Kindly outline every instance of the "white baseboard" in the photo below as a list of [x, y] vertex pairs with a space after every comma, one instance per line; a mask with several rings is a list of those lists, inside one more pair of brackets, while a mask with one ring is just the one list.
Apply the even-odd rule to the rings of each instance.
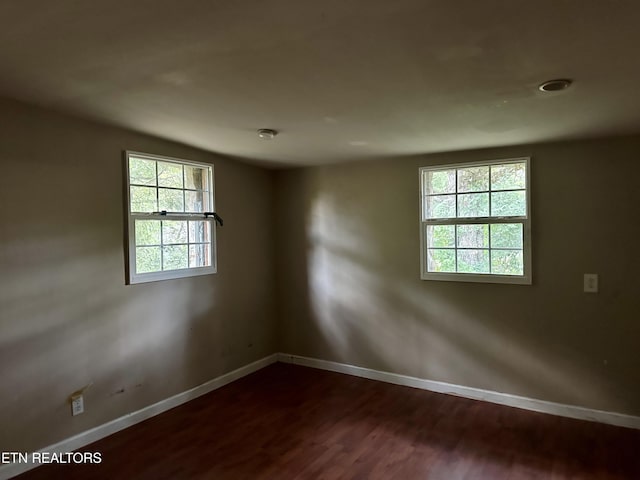
[[330, 371], [341, 373], [394, 384], [407, 386], [439, 393], [443, 393], [513, 407], [571, 418], [590, 421], [636, 429], [640, 429], [640, 417], [612, 412], [597, 410], [576, 406], [557, 403], [503, 393], [413, 377], [346, 364], [318, 359], [280, 353], [278, 357], [279, 362], [290, 363]]
[[[37, 451], [42, 452], [58, 453], [71, 452], [119, 431], [208, 393], [278, 361], [279, 354], [273, 354], [206, 382], [198, 386], [136, 411], [42, 449]], [[38, 464], [28, 463], [13, 463], [0, 466], [0, 480], [4, 480], [20, 474], [38, 466]]]
[[[221, 387], [278, 361], [331, 371], [384, 382], [412, 387], [439, 393], [449, 394], [549, 414], [631, 428], [640, 429], [640, 417], [551, 402], [492, 391], [429, 380], [330, 361], [287, 354], [279, 353], [268, 356], [186, 391], [54, 444], [39, 450], [39, 452], [59, 453], [70, 452], [178, 406]], [[38, 466], [32, 463], [14, 463], [0, 466], [0, 480], [6, 480]]]

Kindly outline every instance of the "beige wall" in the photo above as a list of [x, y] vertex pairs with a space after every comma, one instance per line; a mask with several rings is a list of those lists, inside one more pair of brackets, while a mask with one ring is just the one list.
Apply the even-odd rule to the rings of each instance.
[[[277, 176], [278, 258], [281, 351], [430, 379], [598, 409], [640, 415], [640, 291], [639, 270], [640, 215], [638, 198], [640, 171], [640, 137], [614, 140], [556, 144], [392, 159], [364, 163], [281, 171]], [[534, 283], [530, 286], [424, 281], [419, 279], [418, 166], [532, 155], [533, 267]], [[599, 273], [601, 286], [600, 294], [582, 293], [582, 273]]]
[[[55, 114], [9, 101], [0, 101], [0, 343], [0, 451], [28, 451], [43, 447], [183, 391], [276, 351], [272, 231], [273, 173], [176, 144]], [[215, 164], [217, 208], [226, 224], [218, 230], [219, 272], [214, 275], [128, 286], [124, 285], [122, 152], [127, 149], [206, 162]], [[85, 414], [71, 418], [67, 396], [93, 381], [93, 386], [85, 393]]]
[[[0, 233], [0, 450], [29, 451], [63, 439], [183, 391], [278, 350], [426, 378], [640, 416], [640, 290], [637, 240], [639, 236], [638, 192], [640, 137], [457, 153], [272, 172], [172, 143], [2, 100], [0, 106], [0, 203], [3, 212]], [[418, 167], [422, 165], [532, 155], [534, 285], [524, 286], [419, 281]], [[214, 163], [217, 207], [226, 224], [218, 229], [219, 271], [217, 275], [129, 286], [124, 285], [122, 151], [128, 149]], [[71, 418], [67, 397], [74, 391], [93, 382], [85, 397], [86, 414]], [[582, 294], [582, 273], [600, 273], [601, 293]]]

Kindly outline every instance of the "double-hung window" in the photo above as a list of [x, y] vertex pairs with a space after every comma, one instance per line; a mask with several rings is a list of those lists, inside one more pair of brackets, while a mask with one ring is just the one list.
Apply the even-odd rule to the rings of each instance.
[[426, 167], [420, 168], [421, 252], [421, 279], [432, 280], [531, 284], [531, 237], [530, 214], [529, 157], [504, 160]]
[[130, 152], [126, 152], [125, 156], [128, 253], [128, 283], [138, 283], [216, 273], [215, 223], [213, 218], [214, 200], [213, 167], [209, 165], [160, 156]]

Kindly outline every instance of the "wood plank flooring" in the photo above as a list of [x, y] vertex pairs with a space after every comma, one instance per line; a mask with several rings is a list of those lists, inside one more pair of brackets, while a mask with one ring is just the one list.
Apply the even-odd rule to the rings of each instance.
[[640, 431], [557, 417], [292, 365], [278, 363], [186, 404], [88, 446], [81, 450], [102, 452], [103, 462], [98, 465], [45, 465], [21, 475], [20, 480], [55, 479], [211, 479], [222, 480], [261, 479], [427, 479], [431, 480], [568, 479], [640, 479]]

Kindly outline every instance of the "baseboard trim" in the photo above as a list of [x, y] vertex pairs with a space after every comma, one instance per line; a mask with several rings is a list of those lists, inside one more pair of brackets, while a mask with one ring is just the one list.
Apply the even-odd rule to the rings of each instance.
[[[640, 417], [570, 405], [563, 404], [498, 392], [425, 379], [371, 369], [348, 364], [282, 353], [277, 353], [263, 358], [218, 377], [193, 388], [94, 428], [39, 450], [39, 452], [61, 453], [73, 451], [208, 393], [278, 361], [330, 371], [405, 386], [513, 407], [576, 419], [590, 421], [636, 429], [640, 429]], [[0, 480], [6, 480], [39, 466], [31, 463], [14, 463], [0, 466]]]
[[[59, 453], [70, 452], [83, 447], [96, 441], [171, 409], [226, 385], [278, 361], [279, 355], [277, 353], [263, 358], [206, 382], [198, 386], [133, 412], [44, 448], [37, 451], [44, 452]], [[0, 466], [0, 480], [6, 480], [39, 466], [38, 464], [28, 463], [13, 463]]]
[[590, 421], [636, 429], [640, 429], [640, 417], [612, 412], [591, 409], [583, 407], [552, 402], [493, 391], [429, 380], [398, 374], [370, 369], [353, 365], [283, 353], [279, 353], [278, 361], [346, 374], [369, 379], [426, 390], [433, 392], [448, 394], [513, 407], [571, 418]]

